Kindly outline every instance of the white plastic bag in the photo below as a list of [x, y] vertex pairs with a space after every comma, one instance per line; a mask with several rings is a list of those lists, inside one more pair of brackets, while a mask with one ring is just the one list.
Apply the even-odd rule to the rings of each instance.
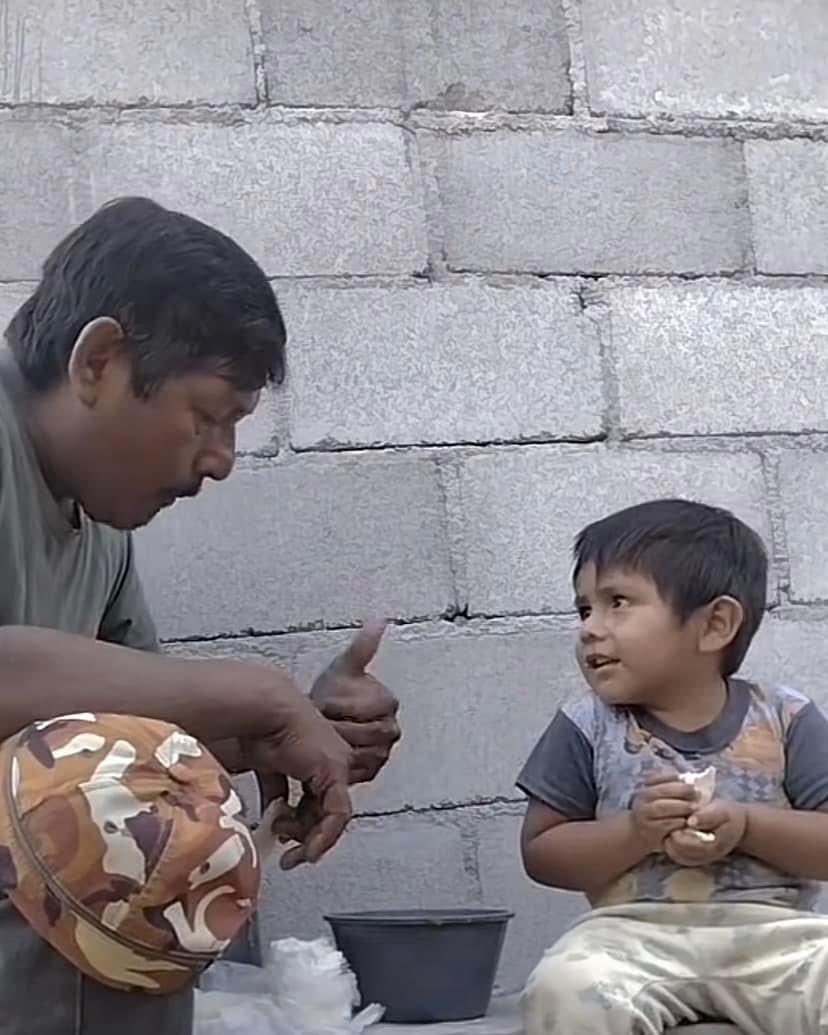
[[248, 965], [218, 962], [205, 973], [200, 990], [196, 992], [194, 1035], [360, 1035], [366, 1028], [380, 1020], [383, 1008], [372, 1004], [353, 1017], [353, 1010], [360, 1000], [357, 983], [343, 956], [326, 939], [310, 942], [287, 939], [271, 944], [265, 968], [256, 968]]

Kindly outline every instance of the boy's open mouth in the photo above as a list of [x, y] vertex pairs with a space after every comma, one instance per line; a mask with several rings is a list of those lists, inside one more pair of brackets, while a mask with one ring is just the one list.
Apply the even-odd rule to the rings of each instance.
[[618, 663], [618, 659], [599, 654], [592, 654], [587, 656], [586, 661], [588, 668], [595, 671], [603, 669]]

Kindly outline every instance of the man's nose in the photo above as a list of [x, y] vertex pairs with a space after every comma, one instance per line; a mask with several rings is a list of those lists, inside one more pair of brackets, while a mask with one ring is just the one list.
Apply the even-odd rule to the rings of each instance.
[[232, 471], [235, 461], [235, 432], [222, 435], [221, 440], [211, 443], [209, 447], [202, 451], [198, 461], [199, 475], [203, 478], [208, 478], [215, 481], [224, 481]]

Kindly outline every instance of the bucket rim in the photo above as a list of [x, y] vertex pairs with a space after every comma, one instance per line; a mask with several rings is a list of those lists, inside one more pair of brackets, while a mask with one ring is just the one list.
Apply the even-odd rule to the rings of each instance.
[[348, 911], [326, 914], [323, 919], [331, 925], [348, 924], [370, 926], [403, 927], [437, 927], [495, 923], [504, 923], [514, 918], [514, 912], [504, 908], [448, 908], [446, 909], [417, 909]]

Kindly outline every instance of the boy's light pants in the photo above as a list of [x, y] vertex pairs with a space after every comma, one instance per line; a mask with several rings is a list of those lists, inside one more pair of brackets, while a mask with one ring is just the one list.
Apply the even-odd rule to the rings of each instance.
[[655, 1035], [682, 1023], [708, 1018], [730, 1021], [749, 1035], [824, 1035], [828, 1032], [828, 917], [757, 904], [729, 903], [692, 905], [641, 903], [595, 910], [584, 917], [546, 954], [530, 978], [522, 1000], [527, 1035]]

